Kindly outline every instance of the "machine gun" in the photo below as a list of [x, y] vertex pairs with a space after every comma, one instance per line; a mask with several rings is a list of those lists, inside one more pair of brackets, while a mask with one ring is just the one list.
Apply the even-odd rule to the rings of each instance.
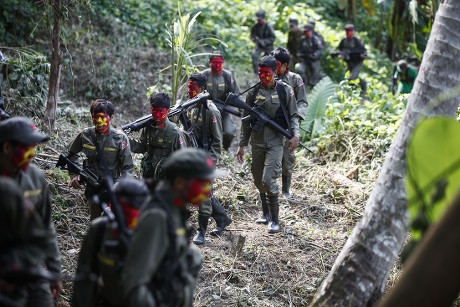
[[330, 53], [331, 57], [333, 58], [339, 56], [337, 55], [342, 55], [344, 56], [344, 60], [347, 61], [353, 59], [361, 59], [361, 54], [365, 53], [367, 51], [365, 50], [344, 50], [342, 51], [338, 50]]
[[[249, 112], [249, 116], [244, 117], [242, 120], [244, 122], [251, 120], [252, 124], [253, 123], [251, 128], [255, 131], [259, 131], [261, 129], [267, 124], [276, 131], [286, 137], [290, 140], [294, 137], [293, 133], [287, 130], [282, 127], [276, 122], [269, 117], [261, 108], [257, 107], [252, 107], [247, 104], [243, 101], [236, 95], [232, 93], [230, 93], [227, 98], [226, 102], [227, 104], [246, 111]], [[299, 142], [300, 146], [306, 149], [310, 152], [313, 152], [303, 144]]]
[[[202, 101], [205, 101], [211, 98], [210, 94], [206, 92], [203, 92], [194, 97], [195, 98], [190, 99], [181, 105], [176, 105], [170, 109], [168, 114], [168, 118], [178, 115], [184, 114], [190, 108], [196, 105]], [[128, 134], [132, 131], [138, 131], [153, 122], [153, 118], [152, 115], [147, 115], [141, 118], [140, 118], [129, 124], [122, 126], [123, 131]], [[226, 107], [229, 109], [231, 108]]]
[[63, 154], [60, 154], [56, 167], [66, 170], [70, 173], [74, 173], [80, 176], [80, 183], [85, 183], [90, 186], [96, 190], [100, 189], [100, 184], [98, 180], [98, 176], [88, 169], [83, 169], [81, 168], [67, 157]]

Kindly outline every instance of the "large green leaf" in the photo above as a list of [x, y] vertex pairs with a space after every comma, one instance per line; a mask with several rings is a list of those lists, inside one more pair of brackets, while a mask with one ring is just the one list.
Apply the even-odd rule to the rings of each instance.
[[[311, 130], [311, 136], [314, 137], [320, 134], [324, 127], [325, 115], [325, 111], [326, 105], [330, 97], [334, 95], [335, 91], [335, 86], [330, 78], [326, 76], [319, 82], [316, 85], [312, 90], [310, 94], [307, 99], [309, 105], [306, 112], [305, 120], [303, 120], [301, 126], [306, 130]], [[302, 137], [306, 132], [301, 131]]]
[[407, 162], [406, 187], [413, 235], [415, 240], [418, 240], [429, 225], [438, 220], [438, 219], [453, 199], [458, 191], [460, 184], [460, 123], [453, 119], [447, 118], [430, 118], [422, 121], [416, 128], [408, 145], [406, 158]]

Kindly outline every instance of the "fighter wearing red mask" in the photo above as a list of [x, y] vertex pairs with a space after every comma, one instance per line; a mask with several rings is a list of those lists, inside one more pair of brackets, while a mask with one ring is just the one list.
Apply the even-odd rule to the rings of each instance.
[[[135, 230], [122, 272], [122, 285], [129, 306], [192, 306], [194, 288], [202, 262], [202, 258], [198, 249], [190, 245], [186, 235], [187, 203], [192, 203], [199, 206], [209, 195], [209, 186], [215, 172], [215, 166], [209, 154], [202, 149], [188, 148], [174, 152], [164, 164], [165, 180], [159, 183], [148, 202], [143, 206], [138, 225]], [[176, 270], [171, 270], [171, 266], [175, 266]]]
[[[217, 99], [223, 101], [225, 101], [229, 93], [239, 94], [240, 90], [232, 75], [232, 73], [228, 70], [223, 69], [224, 61], [224, 55], [220, 52], [213, 52], [209, 58], [209, 63], [210, 67], [202, 72], [207, 78], [207, 90], [213, 99]], [[222, 112], [221, 115], [222, 119], [223, 137], [223, 149], [228, 151], [236, 134], [237, 127], [235, 125], [230, 114], [226, 112]]]
[[171, 97], [166, 93], [161, 92], [152, 94], [149, 99], [151, 107], [151, 111], [153, 119], [153, 123], [141, 130], [140, 140], [130, 139], [131, 151], [135, 153], [144, 153], [141, 164], [141, 171], [143, 178], [150, 178], [156, 181], [162, 179], [162, 165], [165, 159], [175, 151], [186, 147], [185, 137], [181, 129], [167, 118], [171, 103]]
[[[202, 103], [202, 107], [205, 107], [206, 113], [204, 117], [201, 107], [193, 110], [191, 122], [196, 122], [194, 132], [199, 147], [208, 151], [213, 162], [216, 163], [221, 154], [222, 144], [222, 122], [220, 112], [212, 101], [209, 100]], [[210, 215], [216, 220], [216, 229], [211, 231], [211, 235], [218, 235], [222, 233], [226, 226], [230, 224], [232, 220], [226, 213], [225, 210], [218, 200], [218, 199], [211, 195], [210, 199], [202, 203], [199, 209], [198, 222], [198, 231], [196, 235], [193, 239], [194, 243], [199, 245], [204, 244], [207, 227]], [[193, 98], [197, 95], [202, 93], [206, 90], [207, 80], [206, 75], [196, 73], [189, 76], [188, 88], [189, 98]]]
[[[347, 65], [347, 71], [349, 71], [349, 80], [354, 80], [359, 78], [359, 74], [362, 67], [364, 59], [367, 55], [367, 51], [362, 41], [354, 35], [354, 29], [355, 29], [353, 24], [348, 24], [345, 26], [346, 38], [342, 39], [338, 47], [339, 52], [340, 50], [339, 58], [345, 61]], [[366, 83], [364, 79], [360, 77], [359, 82], [363, 94], [366, 90]]]
[[[8, 259], [8, 253], [10, 246], [1, 246], [5, 254], [3, 260], [24, 268], [42, 270], [44, 266], [51, 272], [59, 276], [61, 272], [61, 259], [55, 231], [51, 217], [51, 200], [47, 183], [43, 172], [36, 166], [30, 163], [34, 157], [34, 150], [37, 144], [47, 141], [49, 137], [38, 132], [31, 120], [21, 117], [12, 117], [0, 123], [0, 176], [10, 177], [17, 185], [24, 197], [23, 202], [23, 208], [16, 208], [15, 212], [18, 217], [22, 211], [33, 217], [26, 220], [26, 225], [14, 225], [14, 230], [18, 232], [11, 236], [19, 235], [24, 239], [15, 243], [11, 248], [20, 247], [12, 258]], [[55, 306], [54, 300], [59, 296], [62, 289], [61, 281], [50, 282], [42, 280], [34, 281], [23, 281], [21, 285], [21, 291], [14, 291], [14, 301], [20, 306]], [[15, 221], [7, 221], [11, 223]]]
[[[118, 232], [112, 229], [108, 216], [102, 216], [92, 221], [82, 244], [78, 259], [77, 275], [83, 277], [74, 283], [72, 302], [72, 306], [76, 307], [97, 306], [127, 306], [121, 285], [121, 270], [126, 252], [123, 246]], [[150, 193], [145, 182], [131, 178], [121, 178], [114, 190], [117, 199], [122, 208], [128, 230], [128, 234], [131, 234], [138, 222], [141, 207]], [[93, 276], [95, 278], [87, 278]]]
[[[84, 168], [88, 169], [95, 173], [100, 179], [106, 175], [104, 167], [97, 155], [96, 142], [102, 153], [112, 177], [116, 181], [121, 177], [132, 177], [134, 169], [128, 137], [123, 133], [111, 128], [111, 124], [114, 117], [114, 108], [111, 102], [103, 99], [98, 99], [91, 104], [90, 111], [93, 121], [94, 127], [89, 127], [80, 132], [72, 142], [68, 145], [69, 159], [77, 163], [79, 159], [79, 153], [83, 152], [86, 158], [84, 164]], [[99, 217], [103, 210], [97, 205], [90, 201], [90, 220]], [[70, 173], [71, 177], [71, 186], [75, 188], [82, 189], [79, 176]], [[92, 195], [97, 192], [93, 187], [87, 186], [85, 192], [86, 197], [91, 200]]]
[[[276, 233], [280, 231], [280, 227], [278, 218], [279, 212], [279, 190], [277, 179], [281, 173], [281, 167], [285, 137], [273, 130], [267, 125], [258, 131], [253, 131], [249, 125], [242, 125], [239, 148], [236, 156], [241, 163], [244, 159], [244, 146], [247, 146], [251, 139], [252, 159], [251, 171], [253, 175], [255, 185], [259, 190], [262, 204], [263, 216], [256, 223], [268, 224], [268, 233]], [[297, 105], [293, 90], [289, 85], [275, 81], [277, 66], [277, 60], [271, 56], [264, 56], [259, 63], [259, 78], [262, 86], [256, 87], [247, 94], [246, 103], [252, 107], [257, 106], [264, 109], [269, 116], [280, 124], [293, 132], [294, 136], [289, 142], [289, 147], [290, 151], [294, 151], [298, 147], [299, 139], [299, 125]], [[246, 110], [242, 116], [250, 115]]]
[[257, 22], [251, 28], [250, 39], [256, 44], [252, 52], [252, 56], [253, 70], [256, 76], [258, 72], [258, 66], [259, 58], [262, 52], [267, 56], [273, 49], [273, 44], [276, 38], [273, 27], [265, 21], [265, 10], [260, 10], [256, 12]]
[[297, 51], [297, 55], [300, 61], [295, 67], [296, 72], [301, 76], [306, 86], [312, 87], [322, 78], [321, 67], [321, 60], [324, 49], [324, 47], [320, 40], [317, 36], [313, 35], [313, 25], [309, 23], [303, 27], [304, 35], [301, 39], [298, 46]]

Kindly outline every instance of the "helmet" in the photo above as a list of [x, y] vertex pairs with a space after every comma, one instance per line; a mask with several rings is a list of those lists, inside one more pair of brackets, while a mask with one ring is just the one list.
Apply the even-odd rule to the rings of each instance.
[[256, 16], [258, 20], [261, 19], [265, 18], [265, 10], [262, 9], [256, 12]]
[[397, 68], [398, 72], [403, 72], [407, 70], [408, 68], [408, 64], [406, 60], [399, 60], [397, 64]]

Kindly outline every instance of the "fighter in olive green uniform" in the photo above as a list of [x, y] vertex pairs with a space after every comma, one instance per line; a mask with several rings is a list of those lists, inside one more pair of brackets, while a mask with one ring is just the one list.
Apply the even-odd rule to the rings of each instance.
[[290, 29], [288, 35], [287, 45], [286, 46], [291, 56], [291, 60], [289, 64], [289, 68], [290, 72], [295, 70], [295, 65], [300, 61], [297, 57], [297, 50], [299, 42], [303, 35], [303, 33], [301, 29], [299, 29], [298, 24], [298, 20], [294, 18], [290, 18], [289, 21], [289, 25]]
[[[192, 113], [192, 120], [194, 127], [194, 134], [197, 140], [198, 147], [208, 151], [214, 163], [216, 163], [221, 154], [222, 142], [222, 128], [220, 112], [212, 101], [208, 100], [206, 103], [206, 120], [203, 124], [203, 105], [197, 109]], [[218, 235], [232, 222], [231, 218], [226, 214], [225, 210], [217, 199], [212, 194], [209, 200], [200, 205], [198, 220], [198, 233], [193, 239], [194, 243], [199, 245], [204, 244], [204, 239], [210, 215], [216, 220], [216, 229], [211, 231], [211, 235]], [[204, 74], [193, 74], [189, 76], [188, 91], [188, 95], [190, 99], [206, 91], [207, 79]]]
[[[105, 215], [92, 221], [89, 229], [82, 244], [79, 255], [77, 271], [77, 280], [74, 284], [74, 288], [72, 302], [72, 307], [123, 306], [127, 306], [121, 283], [121, 272], [123, 263], [128, 247], [124, 246], [117, 231], [114, 231], [110, 224], [109, 217]], [[140, 208], [146, 199], [148, 194], [148, 189], [144, 182], [131, 178], [121, 178], [114, 192], [122, 208], [128, 230], [131, 233], [137, 224]]]
[[[359, 78], [359, 74], [362, 67], [364, 59], [367, 55], [367, 51], [362, 41], [354, 35], [354, 25], [348, 23], [345, 27], [346, 34], [346, 38], [342, 39], [339, 44], [338, 49], [342, 52], [339, 56], [339, 58], [345, 61], [347, 65], [347, 70], [350, 74], [349, 79], [352, 80]], [[366, 83], [364, 79], [360, 78], [359, 80], [360, 86], [363, 92], [367, 91], [366, 90]]]
[[138, 225], [135, 229], [130, 246], [123, 268], [122, 275], [123, 289], [128, 301], [128, 306], [182, 306], [191, 307], [193, 303], [193, 294], [202, 261], [201, 255], [196, 247], [189, 245], [186, 233], [186, 221], [189, 214], [187, 210], [187, 202], [198, 206], [204, 198], [209, 197], [210, 181], [214, 174], [215, 166], [208, 154], [201, 149], [187, 148], [173, 153], [164, 164], [165, 181], [158, 184], [151, 197], [142, 208]]
[[296, 71], [302, 78], [305, 84], [312, 87], [322, 78], [321, 67], [321, 61], [322, 55], [324, 51], [324, 47], [321, 41], [318, 37], [313, 34], [313, 24], [308, 24], [303, 27], [304, 34], [299, 43], [297, 51], [297, 56], [300, 61], [295, 67]]
[[[297, 101], [298, 117], [300, 121], [305, 119], [306, 110], [308, 106], [305, 89], [302, 79], [298, 74], [290, 72], [287, 68], [290, 62], [290, 54], [285, 48], [279, 47], [270, 53], [278, 62], [277, 79], [291, 86], [294, 92], [294, 95]], [[289, 191], [296, 158], [294, 152], [289, 151], [289, 140], [286, 140], [283, 152], [282, 169], [282, 193], [286, 198], [290, 198], [291, 196]]]
[[167, 118], [167, 113], [170, 107], [171, 99], [166, 93], [155, 93], [150, 96], [151, 109], [154, 120], [152, 124], [142, 129], [139, 142], [130, 138], [131, 151], [135, 153], [145, 153], [142, 162], [142, 176], [145, 178], [152, 178], [157, 182], [161, 177], [161, 168], [164, 161], [172, 152], [186, 147], [185, 138], [181, 129]]
[[257, 22], [251, 28], [250, 38], [255, 44], [252, 54], [252, 62], [253, 66], [254, 74], [257, 74], [258, 70], [258, 65], [259, 57], [263, 51], [267, 56], [273, 49], [273, 44], [276, 38], [273, 27], [265, 21], [265, 10], [259, 10], [256, 14]]
[[[207, 78], [207, 89], [213, 99], [218, 99], [225, 102], [227, 96], [230, 92], [235, 94], [239, 94], [240, 90], [230, 71], [223, 69], [224, 58], [221, 52], [210, 55], [209, 62], [211, 68], [207, 69], [202, 72]], [[231, 114], [225, 112], [221, 113], [223, 133], [223, 149], [228, 151], [236, 134], [236, 127], [232, 119]]]
[[[37, 132], [32, 122], [28, 119], [20, 117], [14, 117], [0, 123], [0, 174], [13, 179], [23, 193], [24, 201], [24, 208], [17, 208], [17, 215], [22, 209], [30, 217], [23, 229], [16, 228], [19, 233], [14, 234], [21, 238], [25, 241], [16, 241], [14, 246], [0, 248], [2, 253], [10, 253], [18, 264], [26, 268], [42, 268], [44, 264], [50, 272], [60, 275], [61, 269], [61, 262], [59, 248], [57, 242], [56, 234], [51, 216], [51, 201], [47, 184], [43, 172], [30, 163], [34, 156], [34, 149], [36, 144], [48, 140], [47, 136]], [[22, 306], [54, 306], [53, 297], [57, 298], [62, 288], [60, 281], [53, 282], [43, 281], [26, 282], [14, 295], [14, 299]], [[0, 210], [7, 209], [6, 204], [1, 203]], [[4, 211], [0, 215], [4, 218]], [[17, 227], [20, 225], [11, 225]]]
[[[252, 156], [252, 162], [251, 171], [254, 178], [254, 182], [260, 193], [263, 211], [263, 217], [256, 222], [258, 223], [268, 224], [271, 219], [268, 229], [269, 233], [275, 233], [280, 231], [278, 218], [279, 208], [279, 191], [277, 180], [281, 173], [282, 167], [281, 167], [285, 137], [271, 128], [267, 125], [258, 131], [253, 131], [248, 124], [243, 124], [241, 129], [240, 144], [237, 154], [238, 161], [243, 161], [244, 157], [244, 146], [248, 145], [251, 138]], [[283, 126], [289, 126], [294, 135], [290, 142], [290, 150], [293, 151], [297, 148], [299, 141], [299, 126], [297, 105], [293, 90], [289, 85], [275, 81], [277, 66], [277, 62], [275, 58], [271, 56], [267, 56], [262, 58], [259, 64], [259, 77], [261, 81], [261, 86], [253, 89], [246, 98], [246, 103], [251, 106], [258, 106], [264, 109], [270, 117]], [[280, 96], [284, 96], [286, 101], [285, 109], [286, 113], [282, 112], [281, 100]], [[268, 206], [266, 196], [268, 194]]]
[[[110, 122], [113, 118], [114, 109], [112, 103], [103, 99], [99, 99], [93, 102], [90, 110], [96, 127], [89, 127], [80, 132], [74, 140], [68, 145], [69, 158], [75, 162], [79, 160], [78, 153], [83, 152], [87, 159], [83, 162], [84, 168], [90, 169], [101, 179], [105, 174], [104, 167], [97, 156], [96, 146], [94, 140], [96, 140], [99, 148], [103, 153], [104, 158], [115, 182], [120, 177], [133, 177], [134, 167], [128, 138], [125, 134], [110, 128]], [[90, 221], [101, 215], [102, 211], [100, 207], [90, 202]], [[72, 186], [76, 188], [83, 188], [78, 182], [80, 176], [74, 176], [71, 181]], [[94, 192], [87, 186], [85, 193], [86, 197], [91, 197]]]

